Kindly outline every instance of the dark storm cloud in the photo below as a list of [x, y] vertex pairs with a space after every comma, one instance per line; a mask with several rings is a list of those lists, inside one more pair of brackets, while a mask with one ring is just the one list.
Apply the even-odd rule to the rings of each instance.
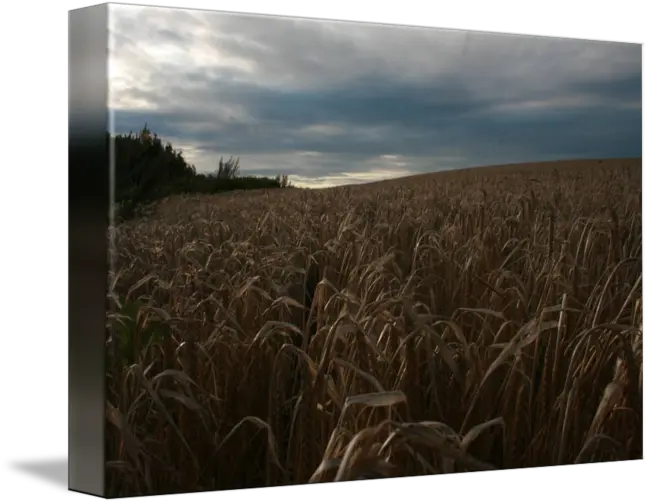
[[[615, 109], [625, 95], [629, 99], [640, 99], [639, 93], [621, 80], [616, 86], [605, 84], [582, 89], [587, 93], [595, 92], [592, 98], [600, 103], [580, 108], [564, 109], [545, 107], [512, 113], [496, 111], [495, 105], [512, 104], [516, 101], [494, 101], [471, 98], [467, 92], [452, 84], [418, 87], [392, 82], [370, 85], [368, 80], [348, 87], [324, 91], [283, 92], [256, 86], [214, 84], [212, 95], [202, 99], [220, 100], [241, 105], [252, 111], [253, 122], [240, 122], [208, 111], [173, 109], [171, 103], [162, 111], [119, 111], [116, 115], [118, 124], [135, 131], [146, 120], [159, 134], [178, 137], [193, 124], [204, 124], [191, 131], [191, 138], [206, 149], [234, 151], [244, 151], [251, 153], [283, 151], [285, 146], [297, 142], [299, 149], [315, 151], [374, 154], [387, 154], [396, 149], [413, 154], [425, 154], [442, 144], [451, 143], [460, 144], [467, 138], [471, 144], [511, 141], [517, 146], [539, 154], [553, 143], [561, 151], [569, 144], [575, 151], [591, 140], [595, 144], [618, 134], [636, 136], [640, 131], [640, 111]], [[340, 134], [302, 134], [304, 127], [333, 123], [340, 127]], [[376, 141], [371, 136], [363, 137], [361, 131], [377, 124], [388, 134]], [[616, 92], [625, 88], [630, 92]]]
[[[118, 15], [114, 29], [117, 61], [139, 76], [142, 85], [120, 85], [114, 103], [116, 132], [137, 131], [145, 123], [161, 136], [192, 147], [198, 169], [209, 169], [220, 155], [240, 156], [243, 169], [248, 174], [287, 173], [311, 180], [339, 175], [375, 171], [410, 173], [481, 164], [583, 157], [641, 156], [641, 47], [636, 45], [526, 38], [431, 30], [225, 15], [185, 11], [174, 23], [175, 11], [141, 9], [137, 14]], [[182, 54], [137, 58], [137, 51], [173, 45], [186, 48]], [[120, 102], [146, 102], [140, 109]], [[133, 76], [122, 70], [122, 81]]]

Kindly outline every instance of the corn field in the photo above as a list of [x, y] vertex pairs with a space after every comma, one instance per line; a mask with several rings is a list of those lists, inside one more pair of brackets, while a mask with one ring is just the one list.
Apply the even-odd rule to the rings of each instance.
[[555, 465], [642, 458], [642, 270], [641, 163], [640, 159], [573, 162], [473, 169], [321, 190], [268, 190], [209, 196], [175, 196], [162, 201], [147, 215], [110, 229], [112, 270], [109, 277], [106, 347], [106, 459], [108, 496], [158, 494]]

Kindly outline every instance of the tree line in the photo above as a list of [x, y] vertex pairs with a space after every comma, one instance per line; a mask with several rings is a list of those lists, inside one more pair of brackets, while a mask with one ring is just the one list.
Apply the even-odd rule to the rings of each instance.
[[176, 150], [170, 142], [164, 142], [146, 126], [138, 133], [121, 134], [111, 137], [114, 143], [115, 169], [115, 200], [118, 218], [126, 219], [135, 215], [145, 205], [170, 195], [184, 193], [206, 193], [210, 194], [234, 190], [286, 188], [291, 186], [287, 175], [278, 175], [274, 178], [249, 176], [241, 176], [239, 158], [225, 160], [221, 157], [216, 171], [205, 173], [198, 173], [194, 165], [188, 163], [181, 152]]

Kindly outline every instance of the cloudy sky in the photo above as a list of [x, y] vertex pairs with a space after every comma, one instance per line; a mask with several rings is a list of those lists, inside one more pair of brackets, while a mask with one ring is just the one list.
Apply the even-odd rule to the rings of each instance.
[[295, 184], [314, 187], [353, 183], [468, 166], [555, 159], [641, 156], [641, 45], [390, 26], [116, 5], [110, 5], [110, 101], [114, 133], [138, 132], [145, 124], [183, 153], [198, 171], [213, 171], [220, 157], [240, 157], [241, 173], [248, 175], [288, 174]]

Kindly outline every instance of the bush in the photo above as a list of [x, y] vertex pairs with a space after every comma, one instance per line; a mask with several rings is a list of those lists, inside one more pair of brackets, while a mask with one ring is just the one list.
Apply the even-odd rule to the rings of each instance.
[[170, 142], [165, 143], [145, 125], [138, 134], [118, 135], [114, 136], [115, 172], [115, 202], [117, 206], [117, 215], [121, 220], [135, 216], [142, 207], [154, 201], [174, 194], [187, 193], [215, 193], [236, 190], [279, 188], [289, 187], [287, 176], [278, 176], [274, 179], [263, 177], [239, 176], [240, 166], [239, 158], [231, 158], [225, 162], [221, 157], [216, 173], [198, 174], [194, 165], [189, 164], [184, 158], [181, 151], [175, 150]]

